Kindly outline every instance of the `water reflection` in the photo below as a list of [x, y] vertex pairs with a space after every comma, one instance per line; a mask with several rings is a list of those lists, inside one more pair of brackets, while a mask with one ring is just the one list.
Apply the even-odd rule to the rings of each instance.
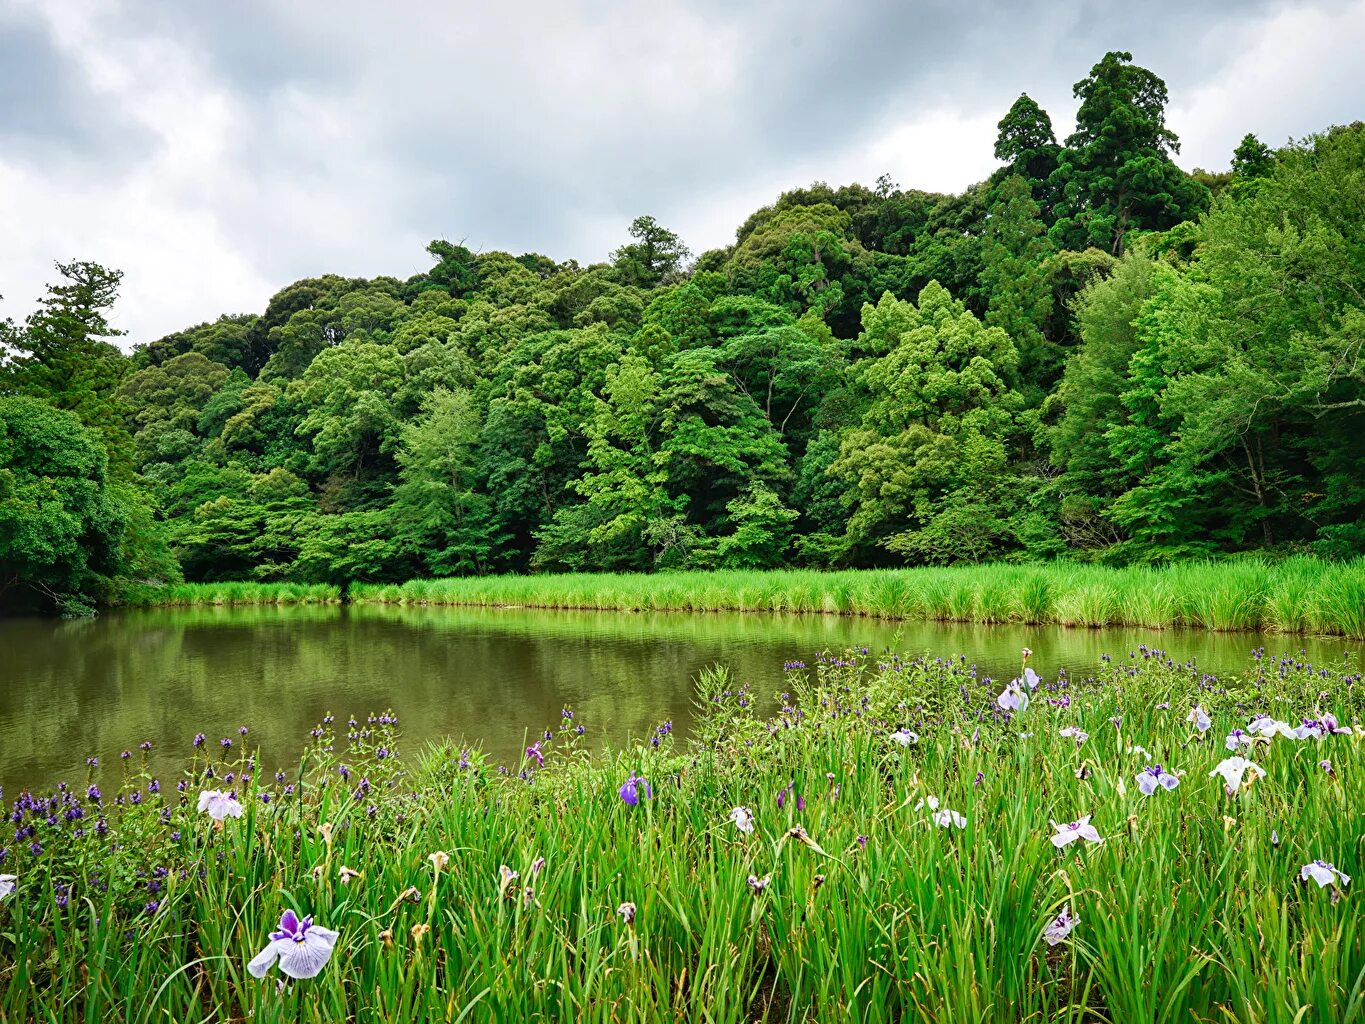
[[0, 780], [8, 790], [82, 777], [87, 755], [116, 764], [118, 752], [150, 738], [161, 769], [172, 770], [198, 730], [216, 740], [247, 724], [268, 755], [284, 763], [295, 756], [309, 728], [329, 711], [341, 716], [394, 707], [403, 723], [409, 751], [431, 738], [449, 736], [479, 743], [501, 757], [514, 757], [527, 738], [558, 724], [560, 707], [571, 704], [597, 741], [621, 742], [671, 718], [680, 734], [688, 732], [694, 678], [703, 667], [722, 662], [765, 699], [780, 688], [783, 661], [854, 645], [939, 654], [965, 653], [984, 673], [1000, 678], [1017, 670], [1019, 648], [1029, 646], [1040, 671], [1088, 672], [1104, 652], [1123, 654], [1142, 643], [1158, 645], [1215, 673], [1239, 672], [1258, 643], [1273, 652], [1305, 650], [1319, 664], [1359, 653], [1361, 644], [1343, 641], [1185, 631], [1101, 630], [883, 622], [870, 619], [759, 614], [615, 613], [360, 606], [139, 611], [77, 621], [30, 619], [0, 621]]

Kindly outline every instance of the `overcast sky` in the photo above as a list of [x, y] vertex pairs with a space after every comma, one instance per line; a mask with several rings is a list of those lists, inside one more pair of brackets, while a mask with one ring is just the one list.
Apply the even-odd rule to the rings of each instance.
[[116, 320], [134, 344], [227, 312], [260, 311], [271, 294], [294, 279], [327, 272], [405, 277], [430, 265], [422, 247], [435, 236], [461, 240], [476, 250], [540, 251], [557, 259], [601, 260], [622, 241], [631, 218], [648, 212], [679, 232], [694, 252], [727, 244], [743, 218], [787, 188], [818, 181], [871, 183], [883, 171], [905, 187], [957, 191], [991, 172], [995, 124], [1022, 90], [1041, 102], [1063, 136], [1075, 115], [1071, 88], [1108, 49], [1125, 49], [1167, 81], [1183, 167], [1226, 168], [1234, 144], [1249, 130], [1271, 144], [1365, 116], [1365, 0], [1306, 2], [921, 2], [917, 0], [794, 2], [451, 3], [332, 0], [0, 0], [0, 317], [26, 315], [59, 259], [92, 259], [126, 272]]

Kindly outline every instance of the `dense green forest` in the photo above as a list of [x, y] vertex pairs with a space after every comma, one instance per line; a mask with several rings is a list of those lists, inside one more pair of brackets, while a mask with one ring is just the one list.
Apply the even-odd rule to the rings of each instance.
[[792, 190], [748, 218], [729, 247], [693, 256], [676, 234], [646, 215], [606, 263], [588, 266], [432, 241], [430, 270], [409, 279], [318, 277], [289, 284], [259, 313], [227, 315], [122, 352], [109, 321], [121, 274], [89, 262], [67, 263], [26, 321], [0, 323], [0, 606], [81, 608], [117, 600], [130, 587], [172, 580], [391, 581], [437, 575], [679, 568], [846, 567], [1058, 559], [1135, 563], [1263, 550], [1348, 557], [1365, 549], [1365, 124], [1334, 128], [1275, 150], [1247, 134], [1224, 173], [1180, 170], [1161, 78], [1112, 52], [1075, 85], [1076, 131], [1058, 142], [1048, 114], [1023, 94], [999, 122], [995, 174], [955, 196], [905, 189], [892, 182]]

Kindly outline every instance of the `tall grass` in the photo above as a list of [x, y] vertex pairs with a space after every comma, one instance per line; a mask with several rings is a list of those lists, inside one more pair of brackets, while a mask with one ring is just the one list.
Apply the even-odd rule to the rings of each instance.
[[[134, 755], [90, 784], [41, 798], [20, 796], [0, 872], [17, 875], [17, 890], [0, 904], [0, 1020], [342, 1022], [458, 1021], [933, 1022], [1100, 1021], [1363, 1021], [1365, 930], [1354, 884], [1324, 889], [1298, 881], [1299, 867], [1318, 858], [1361, 876], [1359, 820], [1365, 780], [1359, 736], [1264, 740], [1249, 753], [1267, 774], [1230, 797], [1210, 771], [1227, 754], [1222, 737], [1259, 711], [1294, 720], [1329, 712], [1356, 725], [1365, 697], [1358, 678], [1285, 659], [1257, 661], [1242, 677], [1216, 680], [1147, 650], [1132, 663], [1108, 663], [1091, 679], [1046, 677], [1028, 709], [1009, 719], [965, 661], [848, 652], [788, 674], [786, 707], [771, 721], [756, 717], [746, 691], [717, 670], [699, 682], [700, 727], [686, 746], [661, 726], [648, 742], [593, 756], [569, 714], [523, 759], [504, 770], [458, 745], [406, 752], [390, 716], [320, 724], [301, 763], [277, 781], [245, 735], [190, 748], [180, 796], [172, 778], [155, 784]], [[278, 985], [244, 970], [287, 907], [341, 933], [319, 977]], [[235, 790], [245, 813], [217, 828], [194, 808], [200, 788]], [[1105, 842], [1054, 849], [1050, 825], [1089, 814]], [[1142, 797], [1134, 779], [1153, 760], [1181, 776], [1178, 788]], [[1060, 946], [1043, 943], [1044, 926], [1066, 906], [1080, 923]], [[965, 828], [936, 826], [922, 802], [932, 797], [965, 817]], [[629, 807], [618, 791], [631, 773], [649, 780], [649, 795]], [[1184, 713], [1198, 700], [1214, 717], [1213, 730], [1193, 733]], [[736, 805], [753, 810], [752, 835], [730, 820]], [[1065, 725], [1088, 731], [1084, 746], [1058, 734]], [[908, 747], [890, 740], [901, 726], [920, 734]]]
[[1342, 563], [1296, 558], [1278, 562], [1259, 561], [1185, 563], [1164, 567], [1109, 568], [1062, 563], [1034, 566], [995, 565], [826, 572], [800, 570], [474, 577], [413, 581], [400, 585], [353, 585], [350, 598], [365, 603], [543, 607], [606, 610], [789, 611], [962, 622], [1201, 628], [1212, 630], [1265, 630], [1365, 638], [1365, 558]]
[[209, 583], [182, 583], [137, 592], [125, 603], [135, 607], [198, 607], [248, 605], [282, 605], [339, 603], [341, 599], [341, 587], [329, 584], [238, 582], [213, 582]]

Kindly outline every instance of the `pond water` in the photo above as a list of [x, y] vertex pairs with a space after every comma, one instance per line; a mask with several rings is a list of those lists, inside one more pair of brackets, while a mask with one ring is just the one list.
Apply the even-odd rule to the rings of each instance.
[[898, 623], [847, 617], [712, 613], [610, 613], [493, 609], [328, 606], [136, 611], [74, 621], [35, 618], [0, 620], [0, 783], [12, 797], [22, 788], [83, 781], [87, 756], [117, 766], [119, 752], [150, 739], [155, 767], [169, 775], [179, 768], [197, 731], [215, 741], [248, 725], [268, 765], [291, 763], [312, 727], [329, 710], [340, 718], [393, 708], [403, 727], [404, 749], [415, 752], [423, 741], [446, 736], [480, 745], [499, 758], [514, 758], [530, 736], [558, 726], [561, 706], [571, 706], [596, 742], [622, 743], [669, 719], [686, 735], [697, 672], [719, 662], [765, 699], [780, 690], [784, 662], [857, 645], [906, 653], [965, 654], [984, 674], [1006, 679], [1017, 673], [1021, 646], [1035, 650], [1033, 663], [1045, 677], [1064, 666], [1072, 675], [1091, 671], [1105, 651], [1119, 657], [1147, 642], [1217, 674], [1241, 671], [1258, 644], [1272, 653], [1305, 651], [1320, 665], [1362, 655], [1359, 642], [1240, 633]]

